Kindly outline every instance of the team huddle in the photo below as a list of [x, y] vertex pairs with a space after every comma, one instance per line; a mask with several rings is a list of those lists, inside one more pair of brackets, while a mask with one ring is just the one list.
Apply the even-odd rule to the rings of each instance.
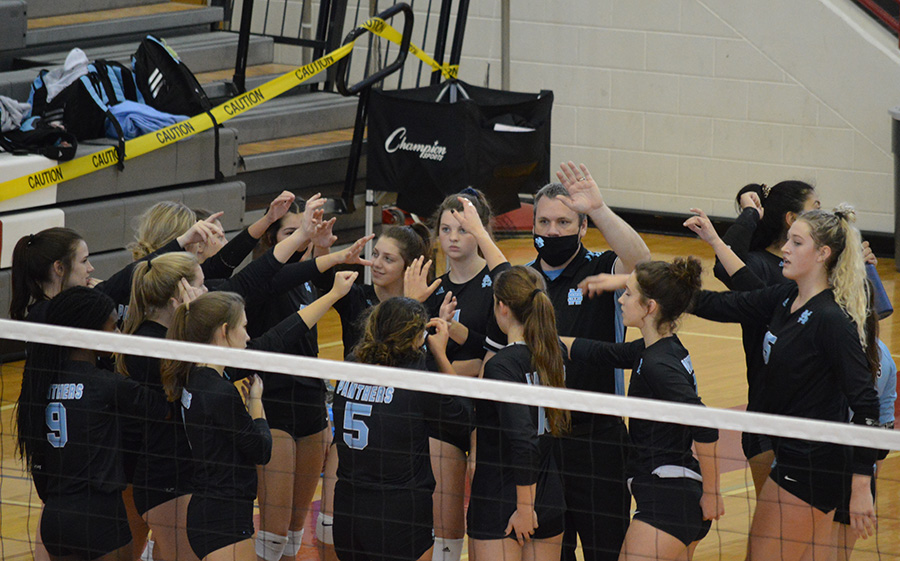
[[[284, 191], [258, 221], [227, 242], [216, 214], [193, 211], [177, 203], [159, 203], [142, 216], [131, 264], [101, 283], [92, 279], [87, 244], [75, 231], [56, 227], [21, 238], [13, 254], [11, 318], [47, 324], [311, 357], [319, 355], [316, 325], [331, 308], [340, 315], [345, 360], [397, 368], [413, 376], [422, 371], [702, 405], [689, 352], [676, 335], [683, 314], [742, 325], [751, 411], [873, 426], [892, 426], [897, 370], [878, 334], [878, 320], [864, 264], [875, 259], [853, 225], [852, 207], [822, 211], [813, 187], [797, 181], [747, 186], [737, 195], [742, 214], [722, 239], [699, 208], [684, 224], [717, 252], [716, 273], [730, 292], [702, 291], [700, 261], [691, 256], [656, 262], [638, 233], [607, 206], [587, 167], [569, 162], [534, 197], [533, 235], [537, 258], [526, 266], [512, 266], [492, 238], [490, 205], [474, 188], [444, 199], [429, 225], [385, 227], [375, 243], [371, 261], [360, 257], [370, 235], [339, 251], [319, 195], [303, 201]], [[296, 559], [319, 482], [323, 487], [315, 534], [325, 560], [459, 560], [467, 536], [469, 559], [575, 560], [578, 548], [584, 560], [689, 559], [723, 509], [715, 429], [594, 414], [430, 393], [342, 380], [336, 364], [334, 389], [316, 378], [148, 357], [30, 343], [17, 410], [18, 444], [43, 504], [36, 555], [44, 558], [113, 559], [195, 560]], [[741, 441], [756, 485], [757, 504], [749, 532], [748, 560], [797, 559], [830, 551], [848, 559], [855, 540], [875, 532], [875, 474], [887, 452], [746, 433]], [[594, 253], [581, 244], [591, 221], [612, 249]], [[371, 267], [373, 285], [360, 285], [347, 266]], [[446, 257], [447, 273], [433, 279], [434, 244]], [[641, 337], [625, 343], [625, 328], [639, 331]], [[254, 501], [259, 505], [258, 531], [254, 527]], [[251, 252], [252, 262], [234, 272]]]

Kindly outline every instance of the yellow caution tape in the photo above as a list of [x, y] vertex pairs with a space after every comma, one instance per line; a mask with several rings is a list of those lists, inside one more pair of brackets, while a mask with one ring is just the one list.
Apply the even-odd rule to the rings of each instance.
[[[350, 42], [316, 60], [265, 83], [210, 110], [219, 125], [288, 91], [331, 66], [351, 52], [355, 42]], [[101, 151], [74, 159], [44, 170], [0, 183], [0, 201], [11, 199], [58, 183], [71, 180], [117, 164], [118, 160], [116, 145]], [[125, 161], [130, 160], [211, 128], [214, 124], [207, 113], [202, 113], [187, 120], [125, 142]], [[403, 35], [380, 18], [370, 18], [362, 26], [371, 32], [399, 45]], [[446, 78], [456, 78], [459, 66], [441, 65], [411, 43], [408, 51], [429, 65], [435, 71], [441, 71]]]

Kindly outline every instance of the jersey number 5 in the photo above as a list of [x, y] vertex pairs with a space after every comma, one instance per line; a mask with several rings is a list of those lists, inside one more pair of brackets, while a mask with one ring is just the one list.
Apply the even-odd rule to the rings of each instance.
[[[344, 414], [343, 425], [344, 432], [343, 439], [346, 445], [352, 449], [359, 450], [363, 449], [368, 445], [369, 433], [369, 428], [360, 417], [367, 417], [371, 415], [373, 405], [347, 401]], [[354, 436], [351, 432], [357, 433]]]
[[45, 412], [45, 420], [47, 427], [51, 430], [47, 434], [47, 441], [55, 448], [61, 448], [65, 446], [67, 442], [67, 423], [66, 410], [63, 404], [58, 402], [52, 402], [47, 405]]

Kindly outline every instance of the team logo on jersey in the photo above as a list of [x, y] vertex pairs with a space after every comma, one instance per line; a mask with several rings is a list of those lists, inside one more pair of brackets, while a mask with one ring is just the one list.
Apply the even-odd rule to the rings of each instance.
[[567, 300], [568, 305], [572, 306], [581, 305], [583, 301], [583, 294], [581, 288], [573, 288], [569, 290]]
[[492, 286], [492, 282], [491, 278], [489, 274], [485, 274], [482, 281], [481, 287], [484, 288]]
[[458, 309], [454, 311], [453, 321], [456, 321], [458, 324], [460, 321], [461, 309]]
[[440, 295], [445, 293], [444, 287], [440, 287], [436, 290], [435, 295]]
[[539, 236], [534, 238], [534, 245], [538, 248], [543, 248], [545, 244], [544, 239]]
[[790, 299], [790, 297], [789, 297], [785, 299], [782, 304], [783, 307], [787, 307], [788, 303]]
[[799, 318], [798, 321], [799, 324], [804, 325], [806, 324], [812, 314], [811, 310], [805, 309]]
[[643, 359], [641, 358], [637, 367], [634, 371], [636, 374], [640, 375], [641, 373], [641, 371]]
[[772, 347], [775, 343], [777, 341], [777, 337], [770, 332], [768, 330], [764, 337], [763, 347], [762, 349], [764, 361], [765, 364], [768, 364]]

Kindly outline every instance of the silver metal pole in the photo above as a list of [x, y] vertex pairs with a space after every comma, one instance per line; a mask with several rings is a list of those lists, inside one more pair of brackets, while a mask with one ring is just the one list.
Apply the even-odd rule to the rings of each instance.
[[[375, 193], [375, 191], [367, 187], [365, 195], [365, 234], [368, 235], [374, 232]], [[370, 241], [366, 244], [365, 251], [365, 259], [371, 260], [373, 251], [374, 241]], [[368, 285], [372, 284], [372, 273], [370, 267], [364, 267], [364, 283]]]
[[501, 90], [510, 90], [510, 19], [510, 0], [501, 0]]

